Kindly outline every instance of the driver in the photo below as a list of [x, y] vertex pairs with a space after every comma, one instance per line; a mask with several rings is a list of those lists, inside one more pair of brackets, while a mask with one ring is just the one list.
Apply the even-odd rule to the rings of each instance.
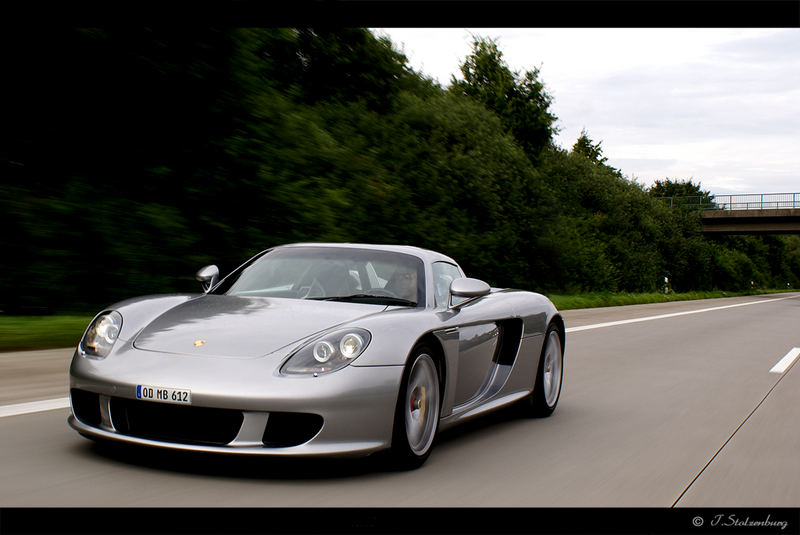
[[393, 274], [390, 286], [400, 298], [415, 302], [417, 301], [417, 275], [416, 270], [405, 267], [399, 267], [395, 273]]

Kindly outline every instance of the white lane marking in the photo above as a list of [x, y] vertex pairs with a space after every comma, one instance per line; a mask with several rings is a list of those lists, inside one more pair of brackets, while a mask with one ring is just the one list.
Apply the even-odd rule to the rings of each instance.
[[800, 348], [793, 348], [769, 371], [772, 373], [777, 373], [781, 374], [785, 372], [797, 358], [800, 354]]
[[758, 304], [771, 303], [787, 299], [795, 298], [799, 296], [788, 297], [749, 302], [695, 310], [645, 317], [596, 324], [566, 328], [566, 333], [614, 326], [640, 322], [662, 319], [680, 316], [707, 312], [731, 308]]
[[5, 417], [52, 410], [66, 408], [70, 407], [69, 397], [61, 398], [9, 405], [0, 406], [0, 418]]

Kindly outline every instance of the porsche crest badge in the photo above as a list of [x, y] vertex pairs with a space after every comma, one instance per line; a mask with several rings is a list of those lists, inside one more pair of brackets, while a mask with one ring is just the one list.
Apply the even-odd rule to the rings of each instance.
[[206, 342], [206, 341], [202, 339], [197, 339], [199, 340], [194, 341], [194, 347], [199, 347], [205, 344]]

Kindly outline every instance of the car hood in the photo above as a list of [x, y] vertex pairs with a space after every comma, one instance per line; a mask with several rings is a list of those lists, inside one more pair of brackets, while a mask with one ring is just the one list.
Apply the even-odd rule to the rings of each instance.
[[384, 306], [365, 304], [277, 298], [266, 298], [214, 295], [206, 295], [173, 307], [150, 322], [134, 339], [136, 349], [188, 355], [240, 358], [253, 358], [265, 355], [327, 329], [385, 310]]

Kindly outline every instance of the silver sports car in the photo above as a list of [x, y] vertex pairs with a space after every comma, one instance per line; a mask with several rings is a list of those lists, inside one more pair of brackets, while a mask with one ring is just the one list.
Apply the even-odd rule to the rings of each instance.
[[437, 431], [499, 407], [517, 403], [531, 416], [547, 416], [557, 407], [562, 382], [565, 330], [561, 316], [547, 297], [526, 291], [492, 288], [483, 281], [466, 277], [456, 262], [440, 253], [409, 246], [304, 243], [274, 247], [255, 256], [221, 280], [216, 266], [206, 266], [196, 274], [206, 293], [146, 296], [120, 302], [97, 314], [80, 340], [70, 367], [71, 426], [86, 437], [194, 451], [293, 456], [366, 455], [386, 448], [396, 464], [409, 468], [421, 465], [430, 453]]

